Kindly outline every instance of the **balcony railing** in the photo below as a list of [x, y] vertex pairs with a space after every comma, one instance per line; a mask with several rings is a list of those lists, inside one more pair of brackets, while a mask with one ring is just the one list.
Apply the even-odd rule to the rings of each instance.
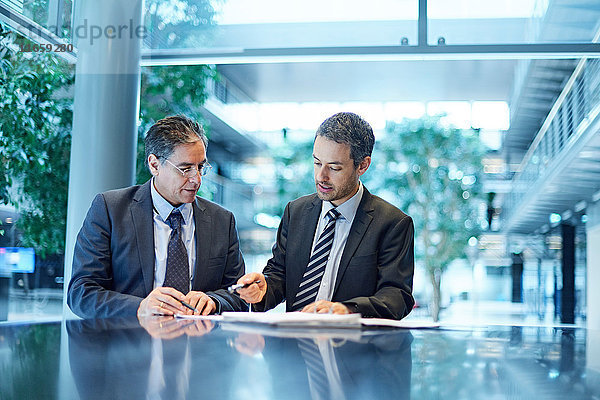
[[530, 192], [535, 183], [543, 179], [555, 160], [568, 148], [570, 143], [578, 138], [580, 133], [586, 129], [597, 116], [600, 109], [600, 59], [582, 59], [575, 70], [534, 139], [513, 180], [513, 189], [505, 201], [503, 207], [503, 221], [509, 221], [515, 212], [519, 211], [519, 206]]

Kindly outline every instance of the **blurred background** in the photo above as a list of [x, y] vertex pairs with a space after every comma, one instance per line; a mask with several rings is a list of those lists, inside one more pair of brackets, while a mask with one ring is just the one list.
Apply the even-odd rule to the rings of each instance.
[[600, 311], [588, 306], [600, 300], [589, 284], [600, 280], [600, 61], [600, 2], [589, 0], [387, 0], [365, 1], [183, 0], [133, 2], [69, 0], [0, 0], [0, 321], [61, 319], [64, 311], [63, 293], [69, 278], [73, 242], [94, 193], [145, 181], [150, 177], [143, 163], [143, 137], [149, 126], [164, 116], [183, 113], [202, 122], [209, 137], [208, 157], [214, 171], [203, 179], [200, 195], [234, 211], [247, 270], [260, 272], [268, 259], [285, 203], [314, 191], [311, 154], [315, 129], [324, 119], [339, 111], [357, 112], [373, 126], [376, 138], [373, 162], [363, 181], [368, 189], [407, 212], [415, 220], [415, 308], [408, 318], [455, 323], [484, 323], [573, 324], [600, 327]]

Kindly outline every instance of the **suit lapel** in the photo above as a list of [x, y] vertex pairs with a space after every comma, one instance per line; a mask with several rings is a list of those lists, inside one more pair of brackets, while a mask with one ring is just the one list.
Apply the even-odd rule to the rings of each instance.
[[150, 190], [151, 180], [140, 187], [134, 197], [134, 201], [131, 207], [131, 213], [137, 244], [139, 262], [141, 267], [146, 294], [153, 290], [155, 257], [154, 244], [154, 235], [152, 203]]
[[192, 284], [192, 290], [199, 290], [198, 287], [205, 287], [202, 285], [204, 277], [201, 273], [202, 269], [201, 266], [208, 265], [209, 254], [212, 243], [212, 229], [200, 229], [203, 227], [208, 227], [212, 226], [211, 221], [211, 216], [206, 213], [206, 208], [196, 199], [193, 204], [193, 212], [195, 227], [196, 257], [194, 272], [194, 276]]
[[366, 188], [364, 188], [364, 192], [353, 222], [350, 231], [347, 241], [342, 254], [335, 282], [335, 287], [333, 293], [334, 297], [337, 290], [350, 261], [361, 242], [373, 218], [372, 214], [374, 210], [371, 203], [372, 197]]
[[[316, 231], [321, 210], [322, 201], [315, 195], [311, 203], [303, 210], [301, 219], [297, 229], [300, 233], [299, 242], [294, 244], [299, 251], [296, 253], [291, 253], [287, 256], [292, 258], [289, 263], [296, 266], [286, 271], [290, 283], [289, 288], [294, 291], [290, 295], [291, 300], [290, 304], [292, 304], [309, 261], [315, 232]], [[288, 231], [288, 240], [291, 234]]]

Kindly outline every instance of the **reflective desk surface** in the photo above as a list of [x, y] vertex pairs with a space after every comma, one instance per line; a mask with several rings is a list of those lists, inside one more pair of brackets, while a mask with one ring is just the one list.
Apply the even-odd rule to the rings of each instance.
[[145, 320], [90, 320], [35, 324], [0, 324], [0, 399], [178, 399], [182, 398], [225, 399], [497, 399], [600, 399], [600, 379], [596, 367], [600, 360], [589, 358], [598, 355], [598, 332], [579, 329], [498, 326], [455, 329], [432, 329], [304, 330], [261, 327], [257, 325], [221, 323], [153, 317]]

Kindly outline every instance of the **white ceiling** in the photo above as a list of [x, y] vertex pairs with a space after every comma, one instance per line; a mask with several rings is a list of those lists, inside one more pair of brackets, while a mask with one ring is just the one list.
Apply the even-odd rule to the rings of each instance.
[[515, 60], [476, 60], [474, 61], [408, 61], [386, 62], [347, 62], [252, 64], [219, 65], [218, 70], [254, 100], [260, 102], [363, 101], [381, 102], [392, 101], [409, 101], [486, 100], [509, 101], [515, 65]]

